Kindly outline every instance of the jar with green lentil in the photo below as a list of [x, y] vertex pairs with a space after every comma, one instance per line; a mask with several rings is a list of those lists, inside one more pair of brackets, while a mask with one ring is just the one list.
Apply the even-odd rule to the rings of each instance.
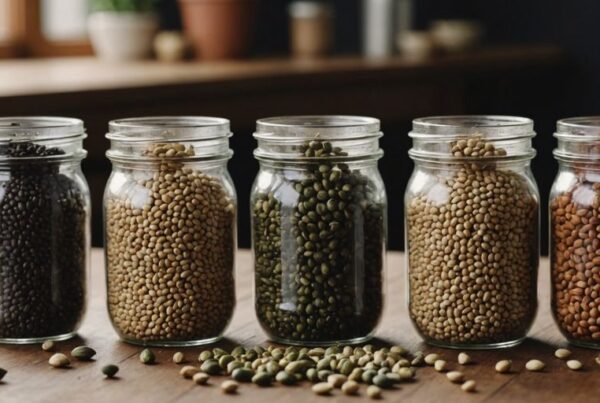
[[229, 121], [219, 118], [197, 117], [158, 117], [124, 119], [111, 122], [107, 137], [112, 143], [107, 155], [113, 164], [113, 170], [106, 187], [104, 201], [108, 309], [113, 326], [123, 340], [136, 344], [168, 346], [181, 346], [211, 343], [221, 338], [232, 316], [235, 304], [234, 257], [236, 246], [236, 194], [226, 165], [233, 152], [229, 149]]
[[62, 340], [75, 336], [86, 307], [86, 279], [90, 244], [90, 198], [88, 186], [79, 164], [86, 155], [83, 145], [85, 134], [83, 122], [77, 119], [48, 117], [20, 117], [16, 118], [0, 118], [0, 343], [39, 343], [45, 340]]
[[585, 347], [600, 348], [600, 116], [564, 119], [558, 122], [555, 136], [558, 140], [558, 148], [553, 152], [559, 164], [559, 171], [552, 188], [549, 202], [550, 224], [550, 249], [552, 296], [552, 309], [555, 320], [564, 336], [573, 344]]
[[294, 116], [258, 120], [255, 136], [259, 144], [254, 154], [260, 163], [260, 169], [251, 193], [252, 227], [255, 274], [255, 308], [259, 322], [272, 340], [288, 344], [319, 345], [363, 342], [373, 335], [382, 313], [384, 284], [384, 257], [386, 249], [386, 192], [376, 164], [382, 153], [379, 147], [380, 125], [378, 119], [350, 116]]
[[516, 345], [524, 339], [533, 321], [537, 307], [537, 274], [539, 258], [539, 194], [530, 167], [530, 161], [536, 155], [530, 140], [535, 136], [531, 119], [505, 116], [444, 116], [416, 119], [411, 133], [413, 148], [408, 152], [416, 165], [405, 193], [406, 242], [408, 277], [409, 312], [416, 329], [427, 343], [443, 347], [469, 349], [498, 348]]

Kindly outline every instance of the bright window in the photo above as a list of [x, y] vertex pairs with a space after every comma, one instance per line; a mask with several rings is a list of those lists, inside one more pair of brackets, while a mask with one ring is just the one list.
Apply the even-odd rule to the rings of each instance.
[[89, 10], [89, 0], [41, 0], [41, 14], [42, 32], [45, 38], [49, 41], [80, 41], [87, 39], [87, 32], [86, 23]]

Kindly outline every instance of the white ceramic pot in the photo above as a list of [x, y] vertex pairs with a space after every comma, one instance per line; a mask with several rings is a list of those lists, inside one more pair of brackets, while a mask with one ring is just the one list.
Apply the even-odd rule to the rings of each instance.
[[91, 42], [96, 54], [99, 58], [114, 61], [123, 61], [147, 58], [151, 55], [154, 37], [159, 28], [159, 22], [157, 16], [153, 14], [106, 12], [96, 12], [91, 14], [88, 20], [88, 27]]

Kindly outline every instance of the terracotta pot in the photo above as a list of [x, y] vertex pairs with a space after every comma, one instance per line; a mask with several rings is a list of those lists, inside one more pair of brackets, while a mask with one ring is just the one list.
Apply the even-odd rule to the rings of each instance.
[[184, 27], [187, 36], [195, 51], [196, 57], [209, 60], [240, 58], [247, 54], [252, 42], [255, 25], [256, 12], [258, 0], [179, 0], [181, 8]]

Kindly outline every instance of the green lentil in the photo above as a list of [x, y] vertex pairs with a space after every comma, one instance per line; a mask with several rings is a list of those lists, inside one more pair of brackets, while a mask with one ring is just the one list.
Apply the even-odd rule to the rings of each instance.
[[379, 374], [375, 376], [374, 376], [372, 380], [372, 383], [377, 386], [384, 389], [387, 389], [392, 387], [394, 383], [394, 381], [389, 378], [384, 374]]
[[255, 384], [262, 387], [270, 386], [272, 384], [273, 378], [271, 375], [265, 372], [259, 372], [261, 373], [257, 373], [253, 376], [251, 381]]
[[71, 352], [71, 356], [80, 361], [88, 361], [92, 359], [95, 354], [96, 356], [96, 351], [93, 349], [89, 347], [85, 346], [79, 346], [74, 348]]
[[139, 358], [140, 360], [143, 364], [150, 365], [155, 363], [155, 356], [153, 352], [149, 349], [144, 349], [140, 354]]
[[216, 375], [220, 373], [221, 372], [221, 368], [219, 364], [216, 360], [212, 359], [203, 362], [200, 368], [201, 371], [206, 373], [210, 375]]
[[[370, 334], [379, 320], [383, 303], [382, 282], [385, 229], [385, 207], [376, 194], [376, 186], [371, 179], [332, 159], [345, 156], [345, 152], [333, 147], [328, 141], [314, 140], [305, 145], [301, 151], [305, 156], [324, 158], [319, 163], [308, 164], [305, 179], [289, 180], [289, 187], [279, 186], [280, 191], [255, 194], [252, 201], [255, 261], [257, 318], [273, 339], [287, 341], [331, 342], [362, 337]], [[291, 207], [283, 206], [281, 200], [290, 197], [280, 192], [294, 189], [298, 199]], [[351, 273], [361, 266], [360, 283], [356, 283], [356, 276]], [[364, 250], [360, 257], [356, 256], [358, 242]], [[356, 311], [358, 300], [362, 308]]]
[[287, 385], [291, 385], [295, 384], [297, 380], [295, 376], [290, 374], [289, 373], [284, 371], [279, 371], [276, 375], [275, 379], [282, 384]]
[[108, 378], [114, 378], [118, 371], [119, 371], [119, 367], [115, 365], [111, 364], [109, 364], [102, 367], [101, 372]]
[[251, 369], [245, 368], [237, 368], [231, 374], [233, 379], [239, 382], [251, 382], [255, 373]]
[[313, 368], [309, 368], [306, 372], [305, 377], [306, 375], [306, 379], [310, 382], [315, 383], [319, 381], [318, 373], [317, 369]]

